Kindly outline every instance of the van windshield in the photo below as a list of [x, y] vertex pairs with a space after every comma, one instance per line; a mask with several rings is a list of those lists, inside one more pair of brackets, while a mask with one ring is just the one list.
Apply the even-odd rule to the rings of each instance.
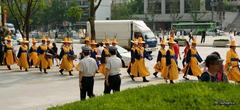
[[151, 38], [155, 38], [155, 34], [154, 36], [153, 32], [149, 31], [147, 32], [143, 32], [142, 34], [144, 38], [149, 38], [147, 39]]

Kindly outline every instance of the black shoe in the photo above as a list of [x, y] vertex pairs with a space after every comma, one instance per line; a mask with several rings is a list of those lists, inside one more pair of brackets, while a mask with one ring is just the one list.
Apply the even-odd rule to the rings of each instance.
[[35, 66], [35, 68], [38, 68], [38, 66]]
[[20, 70], [22, 70], [22, 67], [20, 67]]
[[25, 71], [28, 71], [28, 69], [25, 69]]
[[156, 72], [152, 74], [157, 78], [158, 77], [157, 74], [159, 72]]
[[185, 76], [182, 77], [186, 80], [188, 80], [190, 79]]
[[51, 69], [49, 65], [47, 68], [47, 69]]
[[174, 84], [173, 80], [170, 80], [170, 84]]
[[11, 70], [11, 67], [9, 66], [6, 67], [10, 70]]
[[143, 77], [143, 82], [148, 82], [150, 81], [145, 78], [147, 77]]
[[44, 69], [44, 73], [47, 74], [48, 74], [46, 70], [47, 69]]
[[136, 81], [135, 80], [133, 75], [129, 76], [131, 77], [132, 81]]
[[58, 71], [62, 74], [60, 75], [63, 75], [63, 70], [62, 69]]
[[165, 82], [168, 83], [168, 80], [166, 79], [165, 78]]
[[73, 74], [71, 73], [69, 73], [69, 76], [73, 76]]
[[42, 72], [42, 68], [39, 68], [40, 72]]

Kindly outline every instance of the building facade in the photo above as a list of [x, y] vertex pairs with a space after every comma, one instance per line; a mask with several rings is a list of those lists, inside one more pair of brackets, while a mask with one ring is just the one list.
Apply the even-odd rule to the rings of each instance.
[[[191, 22], [195, 21], [200, 22], [205, 22], [214, 21], [223, 26], [223, 27], [227, 27], [229, 23], [234, 21], [234, 20], [238, 14], [235, 12], [236, 13], [229, 12], [229, 13], [224, 11], [226, 10], [220, 10], [222, 9], [220, 3], [224, 3], [223, 2], [222, 0], [144, 0], [144, 14], [142, 15], [136, 15], [137, 18], [145, 20], [150, 27], [155, 31], [160, 31], [160, 29], [162, 29], [167, 30], [171, 28], [171, 23], [176, 22]], [[240, 2], [240, 0], [231, 0], [233, 1], [229, 1], [229, 3], [236, 4]]]

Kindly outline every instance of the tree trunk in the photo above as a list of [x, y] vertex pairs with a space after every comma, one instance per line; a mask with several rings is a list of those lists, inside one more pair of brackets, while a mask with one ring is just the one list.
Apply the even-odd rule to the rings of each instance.
[[95, 21], [94, 23], [95, 19], [95, 15], [94, 4], [94, 0], [91, 0], [90, 5], [90, 16], [89, 20], [91, 31], [91, 38], [92, 40], [96, 40], [95, 33]]

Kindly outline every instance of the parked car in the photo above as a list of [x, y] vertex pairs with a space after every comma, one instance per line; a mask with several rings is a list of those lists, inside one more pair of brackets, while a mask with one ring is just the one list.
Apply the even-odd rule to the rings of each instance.
[[116, 48], [117, 46], [118, 51], [122, 57], [123, 60], [126, 66], [127, 65], [130, 63], [131, 59], [131, 53], [127, 50], [122, 47], [117, 45]]
[[[220, 36], [224, 35], [224, 31], [220, 30], [216, 29], [218, 30], [210, 30], [206, 31], [206, 35], [209, 36]], [[216, 31], [217, 31], [217, 32], [216, 33]]]

